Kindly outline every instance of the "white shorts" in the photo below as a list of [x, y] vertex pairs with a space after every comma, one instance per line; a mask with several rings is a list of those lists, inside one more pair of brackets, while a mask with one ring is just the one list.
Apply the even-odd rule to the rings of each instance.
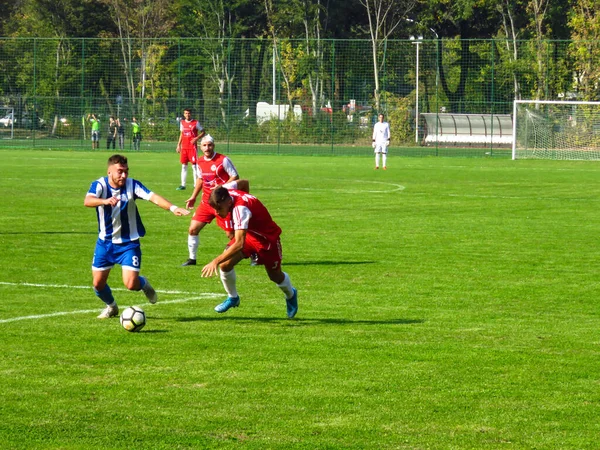
[[374, 153], [382, 153], [387, 154], [387, 147], [388, 147], [385, 142], [383, 143], [376, 143], [376, 145], [374, 149]]

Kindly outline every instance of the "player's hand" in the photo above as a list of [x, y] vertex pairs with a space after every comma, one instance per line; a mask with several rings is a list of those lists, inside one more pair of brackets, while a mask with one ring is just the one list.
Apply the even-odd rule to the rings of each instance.
[[386, 146], [389, 146], [390, 144], [390, 140], [387, 140], [386, 142]]
[[374, 142], [372, 142], [372, 148], [375, 148], [376, 147], [376, 143]]
[[191, 212], [186, 209], [178, 207], [172, 212], [177, 216], [185, 216], [191, 214], [189, 213]]
[[118, 197], [110, 197], [105, 200], [104, 205], [111, 206], [116, 206], [120, 200], [120, 198]]
[[216, 275], [218, 272], [218, 265], [215, 261], [217, 260], [213, 260], [202, 268], [201, 275], [203, 277], [210, 277]]
[[186, 208], [188, 209], [192, 209], [194, 207], [196, 198], [192, 197], [190, 197], [190, 198], [186, 200]]
[[181, 147], [179, 146], [176, 147], [176, 152], [179, 153], [181, 153]]

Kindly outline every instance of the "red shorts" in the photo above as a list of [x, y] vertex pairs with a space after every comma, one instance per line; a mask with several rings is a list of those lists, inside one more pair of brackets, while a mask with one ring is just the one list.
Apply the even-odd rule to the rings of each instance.
[[[202, 200], [200, 204], [197, 208], [193, 216], [192, 220], [205, 223], [211, 223], [217, 216], [213, 208]], [[223, 220], [225, 219], [220, 219]]]
[[197, 149], [196, 147], [190, 148], [183, 148], [182, 146], [180, 154], [180, 160], [181, 164], [185, 164], [189, 163], [196, 164], [197, 162]]
[[[279, 238], [276, 242], [269, 242], [265, 243], [264, 241], [258, 239], [247, 232], [244, 246], [242, 252], [247, 259], [250, 255], [257, 254], [256, 264], [267, 266], [267, 268], [276, 269], [281, 266], [282, 256], [282, 246]], [[231, 240], [229, 244], [230, 245], [234, 244], [235, 240]]]

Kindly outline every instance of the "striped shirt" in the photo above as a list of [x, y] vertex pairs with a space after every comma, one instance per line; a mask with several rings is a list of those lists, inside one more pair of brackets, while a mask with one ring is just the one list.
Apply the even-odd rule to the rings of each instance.
[[96, 207], [98, 223], [99, 239], [107, 241], [111, 241], [116, 244], [120, 244], [138, 240], [145, 235], [145, 229], [142, 223], [135, 201], [139, 198], [145, 200], [149, 200], [153, 193], [140, 182], [136, 180], [128, 178], [124, 187], [120, 189], [116, 189], [111, 187], [108, 182], [108, 177], [103, 177], [91, 183], [87, 195], [102, 199], [113, 197], [118, 197], [120, 200], [116, 206], [105, 205]]

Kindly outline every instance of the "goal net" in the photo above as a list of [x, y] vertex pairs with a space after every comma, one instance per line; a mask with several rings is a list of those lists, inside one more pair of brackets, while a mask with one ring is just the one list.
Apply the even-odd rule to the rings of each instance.
[[600, 102], [515, 100], [513, 112], [513, 146], [512, 155], [513, 159], [525, 159], [529, 158], [565, 160], [600, 160]]

